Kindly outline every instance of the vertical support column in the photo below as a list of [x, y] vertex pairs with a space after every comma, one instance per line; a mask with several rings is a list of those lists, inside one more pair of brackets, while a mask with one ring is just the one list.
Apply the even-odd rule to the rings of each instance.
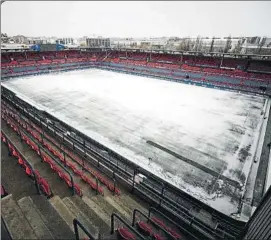
[[76, 240], [79, 240], [79, 237], [78, 226], [75, 220], [75, 218], [73, 222], [74, 227], [75, 237]]
[[19, 126], [18, 128], [19, 136], [20, 136], [20, 140], [22, 143], [22, 136], [21, 131]]
[[135, 181], [135, 177], [138, 172], [138, 167], [134, 169], [133, 181], [132, 186], [132, 193], [134, 191]]
[[221, 69], [221, 67], [223, 63], [224, 58], [224, 54], [223, 53], [221, 60], [219, 69], [220, 67]]
[[162, 183], [162, 188], [159, 202], [159, 206], [161, 206], [164, 193], [165, 187], [164, 183], [163, 185]]
[[65, 168], [66, 166], [66, 154], [64, 150], [61, 151], [63, 151], [64, 163]]
[[82, 170], [85, 170], [85, 165], [86, 157], [85, 153], [82, 160]]
[[73, 178], [69, 173], [70, 177], [72, 186], [72, 194], [75, 195], [74, 182]]
[[113, 177], [114, 186], [113, 195], [115, 195], [116, 187], [115, 173], [113, 172], [114, 179]]
[[36, 175], [34, 171], [34, 169], [32, 169], [34, 180], [37, 191], [40, 196], [41, 194], [40, 187], [39, 186]]
[[114, 232], [114, 219], [115, 221], [114, 216], [114, 212], [111, 216], [111, 229], [110, 233], [113, 234]]
[[98, 188], [99, 188], [99, 184], [98, 179], [99, 178], [95, 177], [96, 181], [96, 187], [97, 185], [96, 191], [96, 195], [100, 194], [99, 193]]
[[6, 141], [8, 148], [8, 156], [12, 156], [10, 147], [9, 146], [9, 142], [6, 137]]

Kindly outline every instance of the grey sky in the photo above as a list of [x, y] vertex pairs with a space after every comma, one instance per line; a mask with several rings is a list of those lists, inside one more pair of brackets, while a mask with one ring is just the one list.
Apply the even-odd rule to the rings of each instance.
[[1, 7], [1, 31], [9, 35], [44, 36], [73, 37], [90, 36], [95, 35], [113, 37], [140, 37], [181, 36], [197, 36], [198, 34], [202, 36], [227, 36], [230, 34], [233, 36], [271, 36], [271, 1], [259, 2], [205, 2], [201, 1], [197, 2], [168, 2], [164, 1], [158, 2], [112, 2], [84, 2], [72, 1], [68, 2], [60, 1], [29, 2], [19, 1], [15, 2], [5, 2]]

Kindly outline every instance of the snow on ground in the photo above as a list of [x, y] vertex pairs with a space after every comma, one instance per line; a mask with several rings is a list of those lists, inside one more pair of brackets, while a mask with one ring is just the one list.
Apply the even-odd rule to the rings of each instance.
[[[26, 100], [30, 101], [98, 141], [131, 160], [221, 211], [228, 214], [237, 210], [238, 201], [225, 194], [219, 198], [215, 190], [216, 179], [204, 172], [146, 143], [147, 140], [151, 140], [181, 155], [197, 162], [239, 182], [245, 183], [251, 165], [252, 157], [255, 151], [262, 119], [261, 114], [265, 101], [263, 97], [254, 96], [238, 93], [218, 90], [159, 80], [93, 69], [27, 77], [11, 80], [1, 84], [19, 93]], [[236, 197], [241, 193], [235, 192]]]

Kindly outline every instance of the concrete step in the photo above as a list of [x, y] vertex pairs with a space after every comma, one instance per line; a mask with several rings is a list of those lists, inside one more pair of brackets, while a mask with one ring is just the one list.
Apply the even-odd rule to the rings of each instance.
[[51, 204], [47, 198], [43, 196], [31, 196], [32, 199], [37, 208], [40, 212], [47, 227], [55, 239], [74, 239], [75, 237], [74, 233], [66, 222], [55, 209]]
[[[95, 239], [98, 239], [99, 230], [98, 228], [91, 219], [89, 219], [83, 211], [83, 208], [82, 210], [74, 203], [70, 197], [67, 197], [63, 199], [63, 201], [68, 208], [71, 213], [75, 216], [88, 231]], [[79, 234], [80, 238], [86, 238], [87, 236], [83, 231], [79, 230]]]
[[128, 194], [123, 194], [118, 197], [125, 203], [127, 207], [128, 207], [132, 209], [136, 208], [144, 213], [148, 213], [148, 210], [150, 206], [134, 195]]
[[[112, 196], [110, 202], [115, 205], [122, 209], [123, 213], [127, 216], [128, 213], [128, 220], [129, 218], [131, 222], [132, 220], [132, 215], [135, 208], [136, 208], [146, 214], [148, 213], [147, 209], [137, 202], [132, 198], [129, 196], [125, 194], [121, 194], [120, 196]], [[108, 198], [107, 199], [108, 201]]]
[[29, 223], [38, 239], [53, 239], [53, 237], [51, 233], [44, 222], [42, 218], [41, 214], [34, 204], [32, 199], [28, 196], [23, 198], [18, 201], [18, 205], [19, 205], [21, 209]]
[[117, 236], [117, 232], [112, 233], [114, 234], [109, 234], [102, 237], [101, 240], [115, 240], [119, 239], [118, 234]]
[[7, 228], [11, 235], [12, 239], [38, 239], [26, 218], [25, 218], [24, 214], [20, 208], [12, 198], [11, 194], [1, 200], [1, 205], [2, 203], [1, 210], [1, 214], [7, 226]]
[[90, 220], [99, 228], [100, 232], [102, 235], [106, 233], [107, 234], [109, 233], [110, 225], [110, 218], [104, 213], [102, 209], [100, 209], [97, 205], [90, 201], [89, 202], [89, 198], [85, 196], [84, 195], [82, 200], [79, 196], [74, 196], [70, 198], [76, 206], [83, 212], [84, 212], [88, 219]]
[[54, 196], [49, 200], [51, 204], [62, 218], [63, 218], [68, 225], [73, 232], [74, 230], [73, 223], [73, 219], [76, 217], [69, 211], [68, 207], [67, 207], [59, 196]]
[[127, 208], [124, 207], [121, 202], [116, 201], [116, 199], [110, 196], [106, 196], [108, 197], [105, 197], [105, 201], [106, 201], [115, 209], [117, 210], [115, 212], [119, 214], [119, 215], [125, 219], [129, 220], [130, 221], [132, 220], [132, 216], [127, 209]]
[[108, 214], [109, 218], [110, 218], [113, 212], [117, 213], [118, 214], [123, 218], [127, 219], [127, 220], [131, 218], [132, 217], [127, 214], [123, 214], [124, 212], [119, 204], [118, 206], [117, 206], [113, 204], [112, 203], [110, 200], [108, 202], [108, 198], [109, 200], [111, 196], [104, 197], [100, 195], [93, 197], [90, 199], [95, 202], [104, 212]]

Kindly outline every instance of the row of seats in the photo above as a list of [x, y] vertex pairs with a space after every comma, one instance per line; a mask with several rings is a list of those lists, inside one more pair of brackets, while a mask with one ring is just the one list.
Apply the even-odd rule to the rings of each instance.
[[[37, 183], [43, 194], [48, 197], [51, 197], [53, 194], [49, 185], [45, 178], [41, 177], [40, 172], [39, 174], [38, 170], [33, 170], [32, 172], [32, 169], [27, 162], [28, 161], [25, 161], [21, 153], [15, 149], [15, 148], [11, 142], [7, 142], [6, 138], [2, 131], [1, 132], [1, 139], [3, 142], [4, 143], [8, 144], [9, 150], [14, 157], [17, 158], [18, 162], [19, 165], [24, 169], [25, 173], [33, 179], [34, 179], [34, 175], [35, 175]], [[16, 127], [17, 126], [12, 125], [13, 129], [18, 130]], [[2, 118], [4, 118], [3, 116], [2, 114]]]
[[220, 60], [214, 58], [206, 57], [207, 58], [197, 59], [194, 61], [188, 61], [189, 63], [199, 65], [203, 65], [213, 67], [218, 67], [220, 64]]
[[[18, 134], [19, 134], [24, 142], [43, 159], [43, 161], [49, 164], [52, 170], [56, 172], [61, 179], [63, 179], [70, 188], [72, 187], [72, 182], [71, 184], [70, 178], [67, 174], [62, 171], [62, 169], [55, 164], [53, 159], [48, 155], [45, 153], [40, 152], [39, 146], [33, 141], [25, 134], [21, 132], [19, 132], [18, 128], [14, 122], [10, 119], [7, 117], [3, 119], [8, 123], [6, 124], [10, 125], [13, 130]], [[79, 186], [78, 185], [74, 183], [74, 189], [77, 195], [81, 196], [83, 195], [81, 190]], [[2, 111], [2, 116], [4, 115]], [[24, 125], [25, 127], [27, 126], [25, 125]]]
[[[114, 51], [109, 54], [109, 58], [125, 58], [127, 57], [132, 60], [139, 60], [146, 61], [150, 56], [150, 60], [155, 62], [159, 61], [166, 62], [179, 63], [182, 57], [184, 63], [190, 64], [194, 65], [195, 64], [205, 65], [214, 67], [215, 66], [219, 66], [221, 62], [221, 59], [213, 57], [197, 57], [184, 55], [183, 57], [177, 55], [171, 54], [160, 54], [152, 53], [152, 54], [133, 52], [120, 52]], [[23, 62], [29, 60], [39, 60], [48, 59], [50, 60], [60, 58], [70, 58], [93, 57], [94, 54], [97, 57], [105, 57], [106, 53], [102, 52], [94, 53], [86, 52], [75, 50], [63, 50], [65, 51], [43, 52], [18, 52], [8, 53], [2, 54], [2, 63], [10, 62], [12, 59], [18, 61]], [[233, 68], [237, 68], [239, 66], [245, 66], [247, 60], [243, 59], [232, 59], [224, 58], [222, 64], [223, 67]], [[249, 65], [249, 69], [257, 70], [270, 71], [271, 69], [270, 64], [263, 63], [257, 62], [253, 62]]]
[[[161, 235], [159, 230], [162, 229], [166, 231], [171, 234], [172, 238], [176, 240], [181, 240], [181, 235], [177, 233], [178, 232], [171, 227], [168, 227], [162, 220], [154, 216], [149, 219], [152, 220], [147, 222], [149, 223], [147, 223], [143, 221], [137, 221], [135, 226], [138, 231], [145, 237], [149, 239], [159, 240], [163, 240], [166, 238], [165, 237]], [[125, 227], [122, 226], [116, 229], [118, 233], [121, 238], [127, 240], [136, 239], [136, 235], [132, 233]], [[153, 224], [154, 227], [152, 227]]]
[[[82, 160], [76, 155], [65, 147], [62, 147], [62, 151], [64, 151], [66, 155], [70, 158], [80, 166], [85, 168], [92, 176], [96, 178], [110, 190], [118, 195], [120, 195], [120, 189], [119, 189], [112, 183], [105, 178], [96, 171], [88, 166], [86, 166]], [[52, 149], [51, 148], [48, 144], [44, 143], [44, 144], [56, 157], [60, 158], [61, 161], [64, 162], [64, 158], [63, 155], [56, 151]], [[70, 163], [66, 163], [70, 165], [69, 167], [78, 175], [82, 176], [82, 172], [81, 172], [75, 168], [75, 166]], [[40, 134], [44, 132], [38, 127], [35, 124], [31, 123], [32, 128], [33, 128]], [[45, 137], [56, 146], [57, 146], [57, 144], [55, 140], [47, 134], [45, 134]], [[36, 138], [39, 138], [39, 135], [37, 135]], [[99, 189], [100, 193], [101, 189]], [[95, 189], [96, 191], [96, 186]]]
[[[50, 165], [51, 169], [55, 171], [59, 176], [61, 178], [66, 182], [69, 187], [72, 187], [72, 184], [68, 175], [62, 172], [61, 168], [57, 167], [52, 158], [44, 153], [40, 153], [39, 148], [39, 146], [33, 141], [25, 135], [21, 133], [21, 136], [22, 138], [26, 143], [28, 145], [32, 148], [32, 150], [36, 151], [37, 154], [42, 157], [43, 160]], [[33, 135], [33, 132], [29, 129], [27, 125], [22, 123], [21, 121], [17, 119], [18, 123], [26, 130], [37, 140], [40, 142], [43, 140], [37, 135]], [[79, 196], [82, 196], [82, 192], [79, 186], [74, 183], [74, 188], [76, 192]], [[4, 108], [7, 114], [10, 113], [7, 109]]]
[[[100, 187], [94, 182], [86, 176], [84, 176], [84, 173], [80, 170], [73, 164], [67, 160], [65, 161], [64, 157], [61, 153], [56, 150], [53, 149], [51, 145], [43, 141], [39, 134], [34, 133], [33, 131], [28, 128], [27, 124], [25, 125], [24, 126], [23, 122], [18, 119], [17, 118], [18, 123], [23, 127], [37, 140], [43, 144], [54, 156], [58, 158], [65, 164], [77, 175], [84, 181], [88, 183], [94, 191], [98, 190], [99, 193], [103, 194], [103, 189]], [[85, 169], [87, 169], [89, 173], [90, 173], [102, 183], [108, 187], [110, 191], [115, 191], [115, 193], [119, 195], [120, 194], [120, 190], [114, 187], [114, 185], [108, 181], [97, 172], [90, 168], [86, 166], [85, 165]], [[75, 155], [66, 149], [62, 149], [65, 153], [69, 157], [74, 161], [80, 166], [82, 167], [83, 166], [83, 162]], [[49, 137], [46, 133], [45, 137], [51, 141], [54, 145], [55, 146], [57, 146], [57, 144], [53, 138]], [[33, 124], [31, 124], [32, 126], [38, 133], [42, 133], [42, 132], [38, 127]], [[9, 113], [13, 114], [12, 112]]]
[[271, 72], [271, 63], [269, 62], [257, 63], [259, 62], [253, 62], [249, 64], [248, 70], [253, 70], [260, 71]]
[[202, 72], [210, 74], [217, 75], [225, 76], [235, 78], [241, 78], [249, 80], [258, 81], [270, 81], [271, 79], [270, 75], [265, 74], [260, 74], [245, 72], [238, 70], [232, 70], [209, 68], [204, 68], [186, 65], [182, 65], [182, 69], [186, 71], [197, 72]]
[[249, 80], [257, 81], [261, 81], [261, 82], [266, 80], [270, 80], [270, 75], [258, 74], [251, 73], [247, 72], [237, 71], [222, 69], [217, 69], [203, 68], [202, 71], [203, 72], [216, 75], [220, 75], [229, 77], [246, 79]]
[[138, 221], [136, 224], [136, 225], [138, 229], [143, 235], [147, 237], [151, 237], [152, 239], [159, 240], [163, 240], [166, 238], [164, 238], [158, 233], [156, 233], [156, 231], [152, 229], [152, 227], [148, 224], [142, 221]]
[[223, 59], [222, 66], [230, 68], [237, 68], [239, 66], [243, 66], [243, 68], [246, 64], [246, 61], [248, 60], [238, 59], [229, 59], [225, 58], [227, 59]]
[[[223, 81], [213, 80], [209, 80], [205, 78], [207, 76], [204, 76], [200, 78], [193, 78], [191, 76], [188, 80], [201, 83], [208, 83], [219, 87], [223, 87], [233, 89], [241, 90], [241, 89], [249, 91], [256, 91], [260, 93], [262, 93], [263, 92], [258, 89], [260, 87], [258, 86], [253, 86], [250, 84], [248, 84], [244, 81], [239, 81], [235, 83]], [[160, 72], [155, 72], [155, 76], [160, 76], [162, 77], [167, 76], [171, 76], [173, 77], [177, 80], [183, 81], [184, 80], [184, 76], [180, 75], [179, 76], [175, 74], [174, 70], [173, 72], [165, 74], [166, 73]], [[142, 70], [141, 73], [152, 74], [153, 74], [153, 72], [146, 70]], [[126, 68], [121, 68], [129, 71], [133, 70], [131, 69], [126, 67]], [[234, 78], [235, 81], [239, 80], [238, 78]]]
[[103, 53], [96, 53], [96, 54], [85, 52], [81, 52], [74, 50], [76, 51], [63, 51], [45, 52], [39, 53], [41, 52], [25, 52], [27, 53], [20, 52], [6, 53], [1, 55], [1, 65], [6, 64], [10, 65], [13, 63], [11, 62], [18, 64], [23, 64], [27, 65], [28, 63], [26, 62], [33, 62], [45, 60], [53, 61], [51, 60], [63, 59], [61, 60], [76, 58], [81, 59], [79, 58], [100, 57], [105, 56], [105, 54]]

